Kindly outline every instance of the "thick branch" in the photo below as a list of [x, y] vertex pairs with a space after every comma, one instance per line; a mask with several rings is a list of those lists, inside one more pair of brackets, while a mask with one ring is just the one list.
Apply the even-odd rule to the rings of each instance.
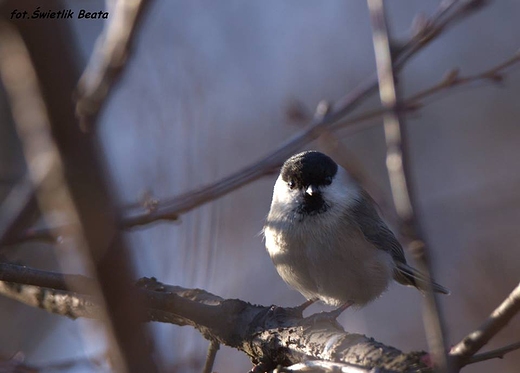
[[[74, 56], [68, 37], [67, 23], [22, 23], [17, 23], [18, 29], [2, 23], [0, 29], [2, 40], [0, 44], [0, 72], [6, 91], [18, 135], [20, 139], [39, 205], [47, 219], [56, 226], [56, 216], [53, 212], [58, 211], [76, 224], [67, 226], [64, 232], [55, 232], [72, 238], [85, 268], [95, 274], [107, 314], [105, 325], [113, 345], [111, 357], [114, 362], [115, 370], [122, 372], [153, 372], [157, 370], [155, 364], [147, 352], [146, 331], [139, 323], [140, 304], [131, 292], [131, 267], [121, 235], [116, 226], [116, 212], [113, 206], [108, 185], [96, 152], [95, 139], [81, 134], [76, 126], [70, 125], [75, 122], [74, 113], [70, 98], [77, 77]], [[52, 39], [55, 47], [51, 50], [42, 46], [40, 39], [42, 34]]]
[[[271, 370], [278, 364], [285, 366], [309, 360], [320, 360], [352, 364], [361, 369], [378, 368], [402, 372], [415, 371], [429, 373], [429, 369], [421, 359], [425, 352], [403, 353], [395, 348], [384, 345], [362, 335], [347, 333], [337, 324], [333, 325], [325, 322], [315, 322], [313, 318], [305, 319], [296, 309], [253, 305], [237, 299], [227, 300], [200, 289], [189, 289], [160, 283], [154, 279], [143, 278], [136, 283], [147, 311], [142, 321], [155, 321], [180, 325], [190, 325], [199, 330], [208, 340], [236, 348], [248, 354], [253, 361]], [[34, 307], [38, 307], [53, 313], [74, 318], [78, 317], [101, 318], [102, 314], [97, 300], [88, 293], [93, 281], [85, 276], [60, 274], [4, 263], [0, 268], [0, 293]], [[472, 355], [509, 322], [520, 309], [520, 284], [478, 330], [472, 333], [451, 350], [450, 357], [459, 363], [459, 367], [478, 361], [499, 357], [520, 347], [518, 343], [478, 355]], [[70, 283], [82, 286], [86, 294], [67, 291]]]
[[[317, 322], [312, 318], [304, 319], [299, 311], [289, 308], [257, 306], [235, 299], [226, 300], [200, 289], [187, 289], [176, 286], [163, 285], [154, 279], [145, 278], [138, 281], [137, 285], [148, 311], [143, 321], [156, 321], [182, 325], [190, 325], [196, 328], [209, 340], [236, 348], [248, 354], [255, 364], [259, 364], [262, 369], [273, 369], [278, 365], [287, 366], [309, 360], [321, 360], [348, 363], [364, 369], [378, 368], [391, 372], [428, 372], [432, 371], [421, 360], [424, 352], [405, 353], [359, 334], [346, 333], [339, 325], [326, 322]], [[89, 295], [68, 292], [24, 284], [24, 282], [49, 284], [49, 279], [53, 280], [57, 288], [67, 288], [66, 280], [70, 279], [70, 275], [63, 275], [21, 267], [18, 275], [13, 264], [11, 276], [11, 280], [17, 280], [17, 284], [0, 282], [0, 293], [34, 307], [39, 307], [54, 313], [71, 317], [99, 317], [97, 301]], [[87, 282], [87, 278], [80, 277]]]

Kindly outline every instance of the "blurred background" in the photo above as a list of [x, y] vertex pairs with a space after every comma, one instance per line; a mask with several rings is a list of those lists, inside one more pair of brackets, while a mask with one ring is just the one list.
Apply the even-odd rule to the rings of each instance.
[[[312, 113], [320, 100], [337, 100], [376, 70], [368, 10], [365, 1], [275, 1], [251, 2], [177, 1], [155, 0], [147, 10], [125, 70], [99, 117], [97, 135], [102, 146], [101, 153], [121, 206], [136, 202], [148, 191], [161, 200], [213, 182], [263, 157], [304, 128], [291, 112], [296, 104]], [[436, 280], [452, 290], [452, 296], [442, 298], [449, 343], [454, 344], [473, 329], [501, 302], [519, 281], [520, 157], [520, 69], [514, 67], [500, 85], [480, 84], [439, 94], [418, 112], [407, 118], [412, 180], [418, 197], [418, 211], [432, 250]], [[178, 223], [159, 223], [125, 232], [138, 276], [153, 276], [165, 283], [206, 290], [225, 298], [239, 298], [255, 304], [293, 306], [304, 300], [300, 294], [288, 288], [275, 271], [259, 234], [268, 211], [275, 175], [271, 175], [183, 215]], [[416, 56], [406, 67], [400, 79], [405, 97], [438, 82], [446, 71], [458, 66], [464, 76], [485, 70], [509, 58], [520, 47], [519, 1], [499, 0], [455, 26]], [[37, 366], [103, 354], [105, 348], [94, 321], [72, 321], [0, 297], [0, 357], [21, 353], [27, 363]], [[339, 320], [347, 331], [362, 333], [405, 351], [427, 349], [422, 322], [422, 296], [415, 290], [393, 284], [387, 293], [363, 309], [346, 311]], [[154, 323], [148, 326], [153, 331], [155, 356], [164, 372], [200, 372], [204, 363], [208, 342], [193, 328]], [[341, 148], [347, 149], [379, 188], [382, 199], [390, 203], [391, 197], [385, 163], [386, 148], [381, 124], [347, 137], [337, 133]], [[0, 90], [0, 202], [27, 171], [4, 92]], [[84, 67], [107, 20], [55, 20], [70, 30], [68, 36], [80, 66]], [[389, 25], [398, 41], [410, 35], [410, 26], [417, 13], [433, 14], [439, 1], [386, 1]], [[0, 248], [2, 258], [46, 270], [59, 270], [51, 245], [35, 242]], [[252, 366], [244, 354], [222, 345], [213, 370], [220, 372], [245, 372]], [[520, 353], [516, 352], [503, 358], [466, 367], [467, 372], [518, 372]], [[492, 348], [515, 342], [520, 334], [520, 319], [516, 319], [487, 347]], [[73, 0], [60, 3], [64, 9], [109, 10], [112, 4], [97, 0]], [[75, 365], [67, 371], [80, 372], [103, 371], [88, 363]], [[380, 105], [377, 94], [358, 111]], [[2, 4], [2, 17], [7, 20], [13, 7]], [[42, 36], [42, 44], [51, 49], [56, 41]], [[318, 141], [307, 147], [327, 151]], [[328, 309], [316, 304], [307, 313]]]

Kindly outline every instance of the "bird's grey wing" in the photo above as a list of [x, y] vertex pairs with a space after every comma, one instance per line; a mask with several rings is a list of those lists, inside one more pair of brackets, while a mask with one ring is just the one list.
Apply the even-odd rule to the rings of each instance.
[[[394, 273], [394, 279], [401, 284], [417, 287], [419, 290], [424, 289], [424, 283], [431, 281], [420, 272], [407, 264], [403, 248], [393, 233], [382, 220], [375, 207], [375, 203], [369, 195], [363, 190], [358, 198], [358, 202], [354, 207], [352, 211], [353, 219], [358, 225], [366, 240], [370, 242], [377, 248], [389, 252], [394, 260], [396, 267]], [[432, 282], [432, 286], [434, 291], [445, 294], [451, 293], [448, 289], [439, 284]]]
[[376, 209], [376, 204], [367, 192], [361, 191], [356, 203], [351, 211], [353, 219], [364, 236], [366, 240], [374, 245], [378, 249], [388, 252], [392, 257], [396, 265], [393, 278], [400, 284], [418, 287], [414, 275], [406, 269], [411, 268], [406, 264], [406, 260], [403, 248], [393, 233], [384, 222], [379, 215]]
[[362, 191], [359, 196], [356, 203], [351, 212], [354, 220], [363, 234], [366, 240], [373, 244], [377, 248], [389, 252], [396, 263], [402, 263], [406, 264], [406, 261], [403, 249], [401, 245], [393, 233], [382, 220], [375, 207], [375, 203], [366, 191]]

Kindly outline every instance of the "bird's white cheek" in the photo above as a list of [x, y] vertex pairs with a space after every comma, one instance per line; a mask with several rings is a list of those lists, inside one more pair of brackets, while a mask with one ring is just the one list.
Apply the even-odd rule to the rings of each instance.
[[359, 187], [355, 184], [346, 180], [341, 182], [338, 181], [331, 184], [330, 186], [323, 190], [323, 196], [325, 200], [335, 205], [340, 205], [347, 208], [352, 206], [358, 202], [360, 190]]
[[275, 185], [273, 197], [273, 203], [281, 204], [291, 206], [296, 203], [297, 199], [297, 190], [290, 190], [284, 182], [279, 179]]

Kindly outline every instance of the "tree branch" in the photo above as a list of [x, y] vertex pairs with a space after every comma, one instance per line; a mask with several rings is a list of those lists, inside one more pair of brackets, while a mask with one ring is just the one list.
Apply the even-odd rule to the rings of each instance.
[[[278, 365], [287, 366], [309, 360], [320, 360], [347, 363], [366, 370], [379, 368], [387, 372], [428, 372], [432, 370], [421, 361], [424, 352], [404, 353], [392, 347], [384, 345], [363, 335], [345, 332], [339, 325], [326, 322], [316, 322], [313, 318], [305, 319], [297, 309], [259, 306], [235, 299], [224, 299], [200, 289], [186, 289], [181, 287], [165, 285], [153, 279], [142, 278], [136, 285], [144, 300], [147, 312], [142, 321], [156, 321], [182, 325], [191, 325], [200, 331], [205, 338], [244, 351], [259, 367], [257, 371], [277, 368]], [[68, 287], [66, 282], [72, 275], [63, 275], [22, 267], [18, 272], [12, 271], [10, 279], [18, 283], [0, 282], [0, 293], [34, 307], [42, 308], [50, 312], [70, 317], [100, 317], [98, 301], [90, 295], [69, 292], [30, 285], [24, 283], [36, 284], [39, 280], [42, 284], [50, 285], [49, 279], [60, 289]], [[86, 278], [78, 277], [88, 282]], [[12, 265], [11, 270], [17, 269]]]
[[[454, 69], [446, 73], [441, 81], [414, 94], [396, 104], [396, 108], [380, 108], [367, 111], [351, 118], [335, 122], [331, 127], [330, 131], [337, 131], [342, 130], [342, 136], [351, 135], [360, 131], [379, 125], [381, 122], [373, 120], [382, 116], [391, 111], [397, 110], [403, 113], [414, 112], [426, 104], [422, 100], [440, 93], [446, 90], [479, 82], [486, 82], [497, 83], [503, 81], [505, 70], [520, 62], [520, 50], [506, 60], [482, 72], [471, 75], [461, 76], [459, 69]], [[54, 243], [56, 242], [56, 238], [52, 231], [56, 230], [61, 231], [63, 227], [53, 227], [52, 229], [44, 227], [33, 228], [32, 227], [17, 234], [12, 234], [5, 240], [4, 245], [8, 245], [17, 244], [28, 241], [36, 240]], [[141, 204], [146, 211], [153, 211], [158, 203], [157, 199], [152, 199]], [[193, 191], [185, 194], [187, 199], [190, 199], [199, 192]], [[212, 189], [218, 184], [212, 184]], [[272, 172], [278, 171], [273, 168]], [[174, 199], [181, 198], [176, 196]]]
[[[210, 201], [218, 198], [265, 175], [273, 172], [291, 155], [307, 143], [317, 138], [323, 130], [329, 129], [333, 124], [341, 120], [364, 100], [376, 92], [378, 86], [377, 77], [375, 74], [368, 78], [339, 101], [326, 116], [320, 119], [314, 119], [306, 130], [284, 143], [276, 150], [261, 160], [215, 183], [193, 191], [179, 195], [170, 200], [160, 201], [155, 208], [150, 209], [139, 204], [128, 206], [121, 223], [125, 227], [147, 224], [159, 220], [175, 220], [181, 214]], [[452, 5], [448, 6], [443, 2], [438, 10], [430, 21], [425, 23], [424, 29], [413, 36], [399, 48], [393, 52], [396, 66], [400, 68], [414, 55], [427, 45], [452, 24], [470, 14], [486, 2], [482, 0], [470, 0], [466, 1], [452, 0]]]
[[473, 364], [479, 362], [497, 358], [502, 359], [508, 353], [520, 349], [520, 341], [500, 348], [483, 353], [477, 354], [473, 356], [467, 360], [465, 365]]
[[203, 373], [212, 373], [214, 364], [217, 353], [220, 347], [219, 343], [215, 341], [210, 341], [210, 343], [208, 347], [208, 350], [205, 364], [203, 369]]
[[[354, 365], [360, 372], [376, 368], [393, 372], [431, 372], [431, 367], [422, 360], [424, 352], [405, 353], [359, 334], [347, 333], [339, 325], [325, 322], [316, 322], [311, 318], [303, 318], [301, 312], [294, 308], [270, 307], [255, 305], [236, 299], [225, 299], [200, 289], [188, 289], [177, 286], [163, 284], [152, 278], [142, 278], [136, 284], [147, 311], [141, 321], [153, 321], [193, 327], [214, 344], [223, 344], [245, 352], [262, 369], [273, 369], [278, 365], [287, 366], [311, 360], [319, 360]], [[66, 275], [3, 263], [0, 267], [0, 293], [33, 307], [41, 308], [53, 313], [73, 318], [81, 317], [94, 318], [103, 317], [97, 298], [89, 293], [93, 280], [81, 275]], [[508, 323], [520, 307], [520, 284], [497, 309], [483, 325], [451, 350], [450, 358], [459, 363], [457, 367], [501, 356], [520, 347], [520, 342], [478, 355], [472, 355]], [[70, 291], [70, 284], [75, 282], [75, 288], [82, 287], [84, 293]], [[470, 353], [465, 353], [469, 347]]]
[[351, 118], [340, 121], [334, 124], [331, 128], [332, 131], [347, 130], [341, 135], [350, 135], [371, 128], [380, 124], [379, 121], [374, 121], [374, 119], [378, 119], [391, 111], [398, 111], [403, 114], [416, 111], [420, 109], [427, 104], [422, 101], [425, 99], [434, 96], [446, 90], [479, 82], [485, 82], [498, 83], [503, 81], [504, 77], [504, 71], [514, 65], [520, 63], [520, 51], [518, 51], [506, 60], [482, 72], [471, 75], [461, 76], [459, 69], [454, 69], [447, 72], [439, 82], [431, 86], [421, 90], [403, 100], [398, 101], [395, 108], [381, 108], [369, 110]]
[[97, 40], [95, 49], [86, 68], [81, 77], [77, 87], [76, 115], [79, 117], [80, 127], [83, 131], [88, 131], [92, 125], [102, 106], [123, 69], [128, 58], [132, 40], [145, 10], [151, 0], [118, 0], [115, 4], [111, 17], [102, 34]]
[[455, 365], [460, 368], [468, 364], [472, 356], [486, 344], [501, 330], [506, 326], [509, 322], [520, 310], [520, 283], [501, 304], [491, 314], [479, 328], [468, 335], [460, 342], [452, 348], [450, 354], [453, 359]]
[[[81, 135], [77, 127], [70, 124], [75, 122], [73, 107], [69, 103], [76, 77], [76, 67], [68, 37], [67, 23], [17, 23], [18, 29], [3, 22], [0, 25], [0, 72], [11, 108], [16, 130], [20, 139], [39, 206], [54, 227], [61, 223], [54, 212], [58, 211], [70, 221], [79, 223], [66, 226], [63, 231], [53, 233], [71, 238], [85, 269], [95, 274], [97, 291], [107, 315], [104, 325], [112, 345], [111, 354], [117, 372], [156, 372], [157, 368], [148, 351], [146, 341], [147, 333], [139, 323], [140, 304], [131, 292], [131, 267], [121, 235], [116, 226], [116, 212], [113, 208], [108, 185], [95, 150], [94, 138]], [[55, 47], [51, 51], [39, 42], [42, 35], [52, 39]], [[56, 297], [51, 293], [53, 303]]]
[[[419, 223], [414, 213], [414, 204], [410, 194], [409, 179], [405, 169], [407, 162], [403, 149], [406, 150], [406, 142], [403, 133], [404, 122], [398, 109], [398, 92], [395, 82], [394, 67], [392, 60], [389, 31], [386, 22], [386, 18], [383, 0], [368, 0], [373, 33], [373, 39], [379, 83], [380, 96], [382, 105], [389, 111], [384, 114], [384, 127], [387, 150], [387, 156], [386, 161], [393, 199], [395, 207], [407, 237], [411, 239], [411, 244], [418, 259], [418, 266], [427, 278], [432, 278], [432, 273], [427, 246], [420, 231]], [[425, 296], [423, 320], [430, 352], [433, 357], [434, 365], [442, 372], [450, 371], [446, 349], [443, 319], [439, 306], [430, 281], [424, 286]]]

